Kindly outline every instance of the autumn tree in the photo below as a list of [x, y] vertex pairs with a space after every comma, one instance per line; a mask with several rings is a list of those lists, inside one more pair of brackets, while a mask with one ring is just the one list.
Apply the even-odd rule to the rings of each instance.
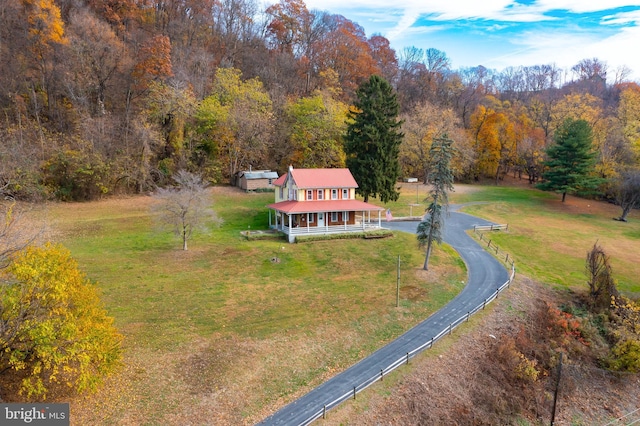
[[243, 80], [240, 70], [232, 68], [219, 68], [216, 73], [216, 77], [211, 95], [203, 100], [196, 113], [196, 120], [202, 143], [208, 144], [211, 153], [216, 151], [225, 167], [224, 174], [231, 179], [237, 171], [250, 166], [256, 167], [265, 161], [273, 129], [273, 110], [271, 98], [258, 78]]
[[433, 140], [443, 134], [453, 135], [462, 132], [460, 121], [451, 108], [442, 108], [428, 102], [424, 102], [417, 105], [412, 110], [401, 115], [403, 123], [402, 128], [404, 138], [400, 148], [399, 158], [404, 176], [415, 176], [420, 178], [424, 184], [428, 184], [428, 176], [431, 163], [430, 150]]
[[479, 104], [470, 119], [470, 131], [472, 135], [472, 141], [476, 154], [476, 176], [486, 176], [493, 177], [496, 181], [506, 173], [513, 160], [516, 149], [514, 127], [508, 116], [504, 113]]
[[594, 171], [595, 155], [592, 149], [592, 130], [586, 121], [568, 119], [555, 133], [555, 144], [549, 147], [546, 151], [548, 159], [545, 163], [546, 168], [542, 176], [544, 180], [537, 188], [548, 191], [554, 191], [562, 193], [562, 203], [565, 200], [567, 193], [584, 192], [593, 191], [603, 180], [590, 175]]
[[320, 71], [333, 70], [338, 74], [340, 83], [343, 90], [345, 98], [353, 95], [357, 88], [368, 80], [371, 76], [380, 72], [372, 55], [371, 48], [363, 28], [355, 22], [351, 21], [340, 15], [323, 14], [322, 18], [328, 30], [317, 49], [317, 61], [316, 65]]
[[380, 73], [380, 75], [388, 81], [393, 81], [397, 75], [398, 69], [398, 62], [395, 50], [391, 48], [390, 43], [388, 39], [378, 34], [375, 34], [367, 40], [371, 50], [371, 55], [375, 62], [376, 66]]
[[634, 151], [638, 158], [640, 158], [640, 86], [635, 83], [631, 83], [622, 87], [620, 95], [620, 101], [617, 110], [617, 116], [621, 124], [624, 138], [629, 147]]
[[[128, 61], [125, 45], [108, 24], [98, 19], [86, 10], [81, 9], [72, 13], [69, 40], [69, 45], [73, 60], [70, 66], [69, 84], [72, 88], [69, 92], [70, 98], [76, 105], [84, 107], [92, 115], [106, 115], [108, 106], [113, 106], [117, 92], [113, 86], [118, 74], [124, 70], [124, 64]], [[109, 94], [115, 98], [110, 99]]]
[[614, 190], [616, 201], [622, 210], [621, 215], [616, 220], [627, 222], [627, 217], [631, 210], [635, 208], [640, 208], [640, 170], [637, 169], [624, 172], [615, 181], [614, 186]]
[[299, 57], [303, 52], [299, 50], [303, 45], [303, 29], [308, 26], [313, 19], [312, 15], [308, 10], [303, 0], [281, 0], [278, 2], [266, 8], [265, 13], [269, 19], [266, 30], [267, 34], [267, 38], [279, 51], [294, 54]]
[[417, 235], [418, 243], [421, 248], [426, 248], [425, 261], [423, 266], [424, 270], [428, 270], [428, 263], [430, 258], [433, 242], [441, 243], [444, 227], [445, 215], [448, 205], [448, 192], [453, 190], [453, 174], [450, 165], [455, 151], [453, 147], [453, 142], [445, 133], [436, 138], [433, 142], [430, 151], [430, 156], [432, 159], [431, 167], [429, 171], [428, 179], [432, 186], [430, 193], [430, 200], [425, 218], [419, 224], [417, 230]]
[[0, 374], [9, 374], [20, 382], [11, 382], [10, 389], [30, 399], [43, 400], [54, 387], [68, 387], [80, 392], [95, 389], [103, 377], [113, 371], [118, 365], [121, 358], [121, 337], [113, 326], [113, 321], [101, 305], [96, 288], [82, 273], [68, 251], [60, 246], [47, 245], [43, 247], [30, 247], [19, 253], [2, 276], [3, 283], [0, 287]]
[[221, 223], [214, 211], [210, 208], [211, 200], [206, 189], [208, 185], [200, 176], [180, 169], [173, 177], [176, 187], [160, 188], [154, 193], [154, 197], [158, 202], [153, 207], [153, 211], [158, 214], [158, 218], [161, 226], [170, 228], [176, 236], [180, 238], [183, 250], [188, 250], [188, 243], [194, 232], [206, 229], [207, 225]]
[[302, 98], [288, 104], [285, 111], [286, 115], [286, 125], [288, 129], [289, 155], [284, 158], [284, 167], [290, 164], [305, 168], [320, 168], [345, 167], [345, 157], [342, 138], [346, 128], [346, 121], [348, 106], [332, 98], [329, 93], [316, 92], [313, 96]]
[[403, 135], [400, 130], [402, 122], [398, 120], [399, 107], [396, 96], [388, 82], [377, 75], [372, 75], [369, 80], [361, 85], [357, 91], [357, 99], [349, 114], [349, 121], [345, 138], [346, 164], [354, 176], [359, 186], [356, 190], [367, 202], [370, 196], [377, 197], [383, 202], [398, 200], [399, 194], [395, 186], [400, 173], [398, 157]]
[[185, 144], [187, 122], [196, 110], [197, 102], [193, 93], [187, 85], [173, 81], [168, 84], [158, 81], [151, 81], [148, 86], [148, 91], [145, 98], [148, 117], [159, 126], [166, 142], [158, 154], [158, 160], [165, 162], [159, 166], [167, 174], [186, 166], [186, 148]]
[[174, 75], [173, 74], [171, 59], [171, 45], [170, 40], [167, 36], [161, 35], [156, 35], [144, 43], [137, 54], [138, 60], [133, 69], [132, 75], [135, 80], [137, 89], [143, 91], [147, 88], [152, 81], [163, 80]]

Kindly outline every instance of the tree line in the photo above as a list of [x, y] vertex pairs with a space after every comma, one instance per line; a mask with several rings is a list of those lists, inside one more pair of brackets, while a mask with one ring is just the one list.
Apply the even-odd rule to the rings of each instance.
[[[398, 148], [399, 176], [429, 180], [431, 142], [444, 133], [453, 141], [456, 154], [450, 163], [455, 178], [464, 182], [490, 178], [498, 182], [510, 173], [536, 184], [545, 170], [546, 150], [553, 142], [554, 135], [567, 119], [584, 120], [592, 130], [595, 175], [611, 183], [640, 167], [640, 85], [627, 80], [629, 69], [612, 70], [599, 58], [584, 59], [567, 71], [550, 64], [493, 70], [480, 66], [453, 70], [446, 53], [435, 48], [408, 47], [396, 52], [385, 37], [376, 34], [367, 36], [359, 24], [327, 11], [309, 10], [302, 0], [283, 0], [262, 10], [254, 0], [7, 0], [0, 4], [0, 139], [0, 187], [6, 195], [22, 199], [90, 200], [114, 192], [144, 192], [171, 182], [177, 170], [190, 170], [212, 183], [228, 183], [238, 171], [252, 167], [285, 171], [289, 164], [299, 167], [342, 167], [346, 166], [345, 137], [356, 110], [356, 89], [376, 74], [389, 83], [397, 96], [403, 138]], [[613, 194], [615, 187], [603, 185], [600, 192]]]

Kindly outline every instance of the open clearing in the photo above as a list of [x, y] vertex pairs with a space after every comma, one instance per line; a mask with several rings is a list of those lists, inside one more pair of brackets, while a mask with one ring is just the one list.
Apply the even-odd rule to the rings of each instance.
[[[157, 231], [149, 211], [151, 197], [112, 199], [91, 203], [51, 205], [49, 214], [57, 237], [70, 249], [84, 271], [101, 287], [105, 304], [125, 338], [125, 360], [121, 370], [95, 394], [71, 398], [74, 424], [253, 424], [398, 335], [447, 302], [460, 290], [466, 272], [457, 256], [447, 246], [436, 249], [433, 269], [427, 273], [420, 269], [423, 259], [413, 236], [398, 234], [389, 239], [330, 241], [290, 245], [280, 241], [243, 241], [240, 230], [265, 228], [268, 219], [266, 207], [274, 194], [246, 194], [231, 188], [213, 188], [212, 200], [225, 225], [193, 239], [188, 252], [179, 251], [180, 244], [169, 234]], [[466, 207], [465, 211], [511, 226], [508, 233], [494, 233], [494, 241], [516, 258], [519, 274], [561, 289], [578, 288], [584, 283], [584, 255], [597, 239], [611, 255], [615, 273], [626, 293], [640, 294], [636, 277], [640, 243], [640, 215], [634, 211], [628, 224], [610, 220], [619, 214], [615, 206], [570, 197], [563, 205], [556, 195], [516, 188], [457, 185], [450, 202], [486, 201], [490, 203]], [[399, 201], [384, 206], [391, 208], [395, 217], [408, 215], [413, 203], [425, 199], [427, 186], [406, 186]], [[348, 407], [335, 418], [350, 424], [366, 424], [361, 407]], [[441, 356], [462, 363], [448, 348], [453, 342], [445, 339], [442, 345], [424, 355], [425, 359]], [[395, 308], [396, 256], [402, 257], [401, 307]], [[446, 389], [435, 387], [442, 409], [446, 411]], [[460, 333], [484, 340], [486, 335], [476, 336], [474, 322]], [[452, 363], [440, 369], [430, 366], [428, 371], [449, 373]], [[507, 309], [499, 321], [508, 323], [513, 310]], [[396, 395], [390, 381], [385, 381], [384, 392]], [[411, 370], [398, 371], [397, 381]], [[279, 263], [269, 261], [277, 255]], [[451, 382], [444, 387], [456, 388]]]
[[[215, 209], [225, 222], [220, 228], [212, 227], [207, 234], [194, 237], [187, 252], [179, 251], [180, 245], [170, 234], [158, 231], [149, 211], [152, 200], [149, 196], [111, 199], [91, 203], [55, 204], [49, 208], [56, 236], [68, 247], [83, 269], [101, 288], [105, 305], [125, 337], [125, 359], [121, 370], [107, 381], [97, 394], [74, 397], [71, 401], [74, 424], [206, 424], [228, 425], [251, 424], [375, 350], [442, 306], [461, 290], [465, 275], [464, 266], [451, 249], [444, 246], [436, 252], [432, 272], [421, 271], [423, 256], [411, 235], [398, 235], [387, 239], [327, 241], [290, 245], [282, 241], [244, 241], [239, 231], [266, 228], [268, 221], [266, 205], [273, 200], [273, 194], [249, 194], [229, 188], [213, 188], [211, 194]], [[401, 256], [401, 306], [395, 307], [397, 256]]]

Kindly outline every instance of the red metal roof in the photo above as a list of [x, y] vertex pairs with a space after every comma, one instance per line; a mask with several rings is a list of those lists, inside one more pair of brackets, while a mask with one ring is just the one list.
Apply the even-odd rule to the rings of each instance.
[[379, 211], [385, 209], [359, 200], [330, 200], [308, 201], [292, 201], [284, 201], [268, 205], [268, 207], [277, 211], [289, 214], [328, 212], [351, 211]]
[[290, 174], [299, 189], [324, 188], [357, 188], [358, 185], [348, 168], [319, 168], [317, 169], [292, 169], [286, 174], [285, 174], [272, 183], [277, 186], [283, 186], [286, 180], [286, 177]]
[[288, 174], [286, 173], [282, 175], [272, 183], [275, 186], [280, 186], [284, 185], [285, 182]]

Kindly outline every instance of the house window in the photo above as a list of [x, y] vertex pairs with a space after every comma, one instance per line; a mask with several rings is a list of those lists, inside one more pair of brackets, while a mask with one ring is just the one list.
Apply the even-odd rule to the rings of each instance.
[[338, 199], [338, 190], [336, 189], [332, 189], [331, 192], [331, 198], [334, 200]]
[[308, 213], [307, 216], [307, 223], [312, 223], [314, 218], [314, 214], [312, 213]]
[[273, 179], [268, 179], [268, 185], [271, 186], [272, 184]]
[[331, 222], [338, 222], [338, 212], [331, 212]]
[[307, 190], [307, 200], [313, 200], [313, 191], [311, 190]]
[[324, 190], [318, 190], [317, 195], [317, 199], [319, 200], [323, 200], [324, 196]]
[[285, 188], [281, 187], [279, 189], [279, 198], [282, 200], [284, 197], [284, 189]]
[[342, 192], [342, 198], [345, 199], [349, 199], [349, 189], [343, 189]]

